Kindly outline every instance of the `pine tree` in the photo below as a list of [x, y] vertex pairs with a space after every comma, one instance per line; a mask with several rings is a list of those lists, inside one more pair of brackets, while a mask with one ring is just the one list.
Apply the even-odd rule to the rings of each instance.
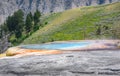
[[24, 17], [23, 19], [24, 15], [24, 14], [22, 10], [19, 10], [16, 12], [11, 16], [10, 15], [6, 21], [6, 26], [7, 26], [9, 31], [12, 32], [14, 32], [16, 36], [16, 38], [17, 38], [21, 37], [24, 25]]
[[101, 27], [99, 26], [96, 32], [96, 35], [101, 35]]
[[14, 22], [15, 32], [16, 38], [17, 38], [21, 37], [24, 25], [24, 17], [23, 19], [24, 15], [24, 14], [22, 10], [17, 10], [19, 11], [15, 12], [13, 16], [14, 16]]
[[36, 12], [34, 14], [34, 20], [35, 26], [40, 20], [39, 19], [41, 15], [41, 14], [37, 9]]
[[26, 18], [25, 27], [26, 33], [29, 33], [31, 31], [32, 27], [32, 15], [33, 14], [29, 13]]
[[11, 32], [15, 31], [15, 27], [14, 20], [13, 16], [8, 16], [7, 21], [6, 19], [6, 24], [7, 26], [9, 31]]
[[29, 14], [32, 20], [33, 22], [33, 19], [34, 21], [33, 16], [31, 12]]
[[41, 14], [37, 9], [36, 12], [34, 14], [34, 25], [33, 30], [35, 31], [39, 29], [39, 26], [37, 25], [39, 21], [40, 23], [40, 18]]

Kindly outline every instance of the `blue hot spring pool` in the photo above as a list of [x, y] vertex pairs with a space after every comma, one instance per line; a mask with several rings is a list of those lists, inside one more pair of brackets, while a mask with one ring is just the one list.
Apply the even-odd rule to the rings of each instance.
[[52, 43], [40, 44], [24, 45], [20, 46], [20, 48], [26, 49], [30, 49], [43, 50], [64, 50], [68, 49], [80, 47], [78, 48], [83, 47], [84, 47], [90, 44], [92, 42], [58, 42], [54, 43], [56, 42]]

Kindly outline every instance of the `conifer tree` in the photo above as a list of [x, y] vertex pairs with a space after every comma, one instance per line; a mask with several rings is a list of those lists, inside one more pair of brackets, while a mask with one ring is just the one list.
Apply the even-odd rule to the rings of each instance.
[[34, 20], [35, 26], [39, 21], [39, 17], [40, 19], [41, 14], [37, 9], [36, 12], [34, 14]]
[[32, 15], [33, 14], [29, 13], [26, 18], [25, 27], [26, 33], [29, 33], [31, 31], [32, 27]]
[[18, 11], [13, 14], [13, 15], [8, 17], [6, 21], [6, 26], [7, 26], [9, 31], [11, 32], [15, 32], [14, 33], [16, 37], [17, 38], [21, 37], [24, 25], [24, 17], [23, 19], [24, 15], [24, 14], [22, 10], [18, 10]]
[[39, 28], [39, 26], [37, 25], [39, 21], [40, 23], [40, 18], [41, 14], [38, 9], [37, 9], [35, 13], [34, 14], [34, 28], [33, 26], [34, 31], [38, 30]]

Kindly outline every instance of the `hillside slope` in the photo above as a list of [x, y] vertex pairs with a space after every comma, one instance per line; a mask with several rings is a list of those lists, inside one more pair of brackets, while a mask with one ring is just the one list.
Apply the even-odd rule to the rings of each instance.
[[[90, 39], [99, 38], [103, 37], [108, 38], [112, 38], [112, 35], [107, 32], [111, 32], [110, 31], [109, 27], [110, 28], [116, 25], [115, 23], [116, 23], [120, 24], [119, 21], [120, 23], [120, 2], [115, 3], [106, 5], [96, 6], [91, 6], [79, 8], [74, 8], [76, 9], [69, 10], [59, 13], [53, 14], [49, 16], [45, 16], [45, 18], [43, 18], [43, 23], [49, 23], [42, 28], [36, 32], [28, 38], [25, 40], [24, 40], [22, 44], [25, 44], [40, 43], [54, 41], [69, 40], [73, 40]], [[101, 31], [102, 31], [101, 35], [99, 36], [98, 34], [96, 37], [96, 30], [100, 27], [98, 26], [102, 26], [103, 27]], [[104, 28], [105, 26], [105, 30]]]
[[0, 0], [0, 24], [4, 22], [4, 19], [5, 21], [7, 16], [8, 18], [8, 16], [13, 14], [13, 13], [19, 9], [22, 9], [26, 15], [28, 13], [31, 11], [33, 14], [36, 10], [37, 9], [43, 13], [45, 14], [45, 13], [60, 12], [68, 9], [84, 6], [98, 5], [101, 4], [99, 5], [103, 4], [107, 4], [115, 2], [120, 1], [120, 0]]

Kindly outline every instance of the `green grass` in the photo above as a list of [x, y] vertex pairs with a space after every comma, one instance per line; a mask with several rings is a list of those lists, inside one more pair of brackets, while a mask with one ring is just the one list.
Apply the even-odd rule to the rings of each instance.
[[41, 18], [43, 23], [44, 27], [39, 29], [38, 31], [33, 34], [28, 38], [24, 40], [22, 44], [42, 43], [47, 42], [55, 41], [70, 40], [75, 40], [92, 39], [96, 38], [98, 39], [104, 37], [108, 38], [112, 35], [107, 34], [106, 36], [106, 30], [102, 29], [105, 33], [104, 33], [100, 36], [96, 36], [96, 29], [98, 28], [97, 25], [101, 25], [104, 26], [104, 25], [109, 27], [114, 26], [114, 21], [120, 21], [120, 2], [117, 3], [109, 4], [108, 5], [92, 6], [85, 7], [68, 10], [60, 13], [55, 13], [50, 15], [46, 15]]

